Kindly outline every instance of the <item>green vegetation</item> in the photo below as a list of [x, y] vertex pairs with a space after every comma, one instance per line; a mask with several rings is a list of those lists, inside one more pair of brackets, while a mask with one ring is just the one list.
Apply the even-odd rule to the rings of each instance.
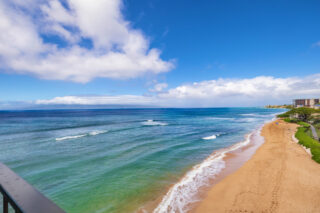
[[284, 121], [288, 122], [289, 123], [297, 123], [298, 121], [298, 120], [294, 118], [292, 119], [287, 117], [283, 119], [285, 120]]
[[294, 107], [292, 105], [288, 105], [284, 104], [285, 105], [268, 105], [264, 107], [269, 108], [280, 108], [291, 109]]
[[303, 121], [307, 121], [311, 119], [312, 118], [312, 114], [316, 113], [320, 113], [320, 110], [315, 109], [311, 108], [302, 107], [300, 108], [295, 108], [288, 111], [282, 114], [278, 115], [279, 118], [288, 118], [292, 119], [292, 117], [294, 117], [299, 120]]
[[299, 144], [311, 149], [310, 150], [312, 155], [312, 159], [316, 161], [318, 163], [320, 163], [320, 142], [314, 139], [313, 139], [309, 123], [313, 123], [315, 127], [318, 134], [319, 136], [320, 130], [320, 110], [313, 109], [311, 108], [306, 108], [303, 107], [299, 108], [295, 108], [280, 115], [278, 115], [279, 118], [283, 118], [285, 122], [295, 123], [299, 124], [298, 130], [295, 135], [295, 137], [299, 140]]
[[295, 137], [299, 140], [299, 144], [300, 144], [306, 147], [306, 148], [310, 148], [312, 156], [312, 159], [316, 161], [318, 163], [320, 163], [320, 145], [319, 141], [313, 139], [308, 133], [310, 125], [306, 123], [300, 122], [298, 123], [302, 126], [298, 127], [298, 131], [296, 132]]
[[313, 123], [314, 126], [318, 135], [319, 137], [320, 135], [320, 123], [315, 123], [317, 124]]

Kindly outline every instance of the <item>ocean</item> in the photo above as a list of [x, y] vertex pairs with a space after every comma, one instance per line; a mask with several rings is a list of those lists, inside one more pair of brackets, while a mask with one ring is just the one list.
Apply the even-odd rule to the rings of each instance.
[[137, 212], [152, 204], [157, 206], [154, 212], [187, 212], [189, 203], [197, 201], [197, 190], [206, 184], [211, 177], [219, 173], [225, 165], [220, 155], [211, 155], [216, 151], [235, 145], [239, 146], [247, 140], [246, 135], [260, 128], [264, 123], [273, 119], [277, 113], [283, 112], [283, 109], [247, 108], [211, 108], [209, 109], [143, 109], [65, 110], [11, 111], [0, 111], [0, 161], [4, 163], [65, 210], [72, 213], [104, 212], [119, 213]]

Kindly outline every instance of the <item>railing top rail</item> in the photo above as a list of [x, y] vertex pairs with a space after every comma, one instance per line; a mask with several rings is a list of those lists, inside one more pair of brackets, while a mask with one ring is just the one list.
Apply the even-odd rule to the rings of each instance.
[[9, 168], [7, 166], [0, 162], [0, 187], [1, 191], [4, 191], [7, 195], [14, 203], [23, 213], [65, 213], [62, 209], [46, 197], [36, 189], [15, 173]]

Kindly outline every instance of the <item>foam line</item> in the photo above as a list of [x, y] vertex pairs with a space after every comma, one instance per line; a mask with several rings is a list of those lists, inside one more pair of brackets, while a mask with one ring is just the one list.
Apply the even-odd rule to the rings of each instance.
[[80, 135], [68, 136], [57, 138], [54, 140], [59, 141], [71, 139], [74, 139], [86, 136], [86, 134], [82, 134]]
[[201, 138], [204, 140], [212, 140], [218, 138], [216, 137], [220, 135], [218, 133], [217, 135], [213, 135]]
[[188, 211], [188, 205], [199, 200], [197, 196], [199, 188], [208, 184], [210, 179], [214, 178], [218, 174], [225, 168], [225, 162], [223, 159], [227, 153], [238, 149], [249, 144], [252, 133], [247, 135], [245, 140], [230, 147], [216, 152], [211, 155], [201, 163], [193, 167], [190, 171], [186, 173], [184, 177], [169, 190], [160, 203], [154, 211], [154, 213], [173, 213], [178, 212], [182, 213]]
[[150, 120], [146, 120], [148, 121], [142, 122], [142, 125], [147, 126], [163, 126], [167, 125], [167, 123], [156, 121]]
[[107, 130], [98, 130], [94, 131], [84, 134], [69, 136], [62, 137], [56, 138], [55, 139], [56, 141], [60, 141], [64, 140], [73, 139], [79, 138], [87, 136], [94, 136], [108, 132]]

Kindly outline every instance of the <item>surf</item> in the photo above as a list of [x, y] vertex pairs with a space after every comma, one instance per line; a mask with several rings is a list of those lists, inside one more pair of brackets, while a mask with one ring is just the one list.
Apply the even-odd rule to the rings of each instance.
[[145, 126], [164, 126], [169, 125], [167, 123], [158, 121], [150, 120], [148, 120], [141, 123], [141, 124]]
[[93, 131], [85, 134], [74, 135], [61, 137], [55, 138], [56, 141], [60, 141], [74, 139], [80, 138], [88, 136], [94, 136], [108, 132], [107, 130], [95, 130], [97, 131]]
[[198, 192], [200, 187], [208, 185], [210, 180], [215, 178], [225, 167], [225, 163], [224, 158], [227, 153], [234, 151], [249, 144], [251, 140], [250, 139], [253, 133], [253, 132], [246, 136], [244, 141], [237, 143], [232, 146], [228, 148], [216, 151], [201, 163], [196, 165], [182, 177], [182, 179], [172, 187], [170, 189], [163, 198], [159, 205], [154, 209], [153, 213], [163, 213], [188, 212], [190, 209], [189, 205], [195, 202], [199, 201]]
[[211, 140], [215, 139], [220, 135], [218, 134], [213, 134], [213, 135], [201, 138], [204, 140]]

